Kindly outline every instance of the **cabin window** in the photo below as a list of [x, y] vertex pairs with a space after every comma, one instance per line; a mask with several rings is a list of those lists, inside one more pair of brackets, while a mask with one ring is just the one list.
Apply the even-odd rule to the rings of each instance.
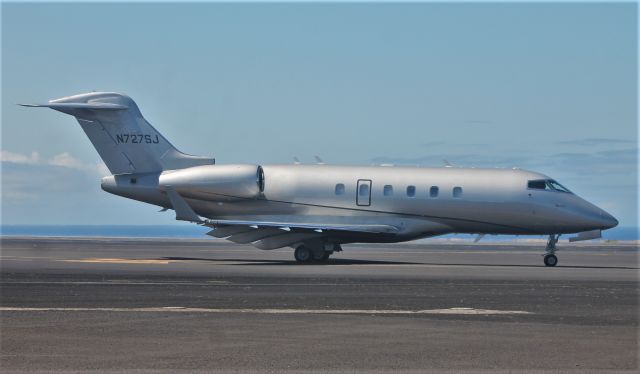
[[130, 183], [132, 184], [136, 184], [137, 182], [137, 178], [133, 177], [135, 178], [130, 178]]
[[462, 187], [459, 187], [457, 186], [453, 188], [453, 197], [456, 198], [461, 198], [462, 196]]
[[431, 198], [435, 198], [438, 197], [439, 189], [439, 187], [435, 186], [431, 186], [429, 191], [429, 195]]
[[365, 197], [368, 198], [370, 193], [369, 192], [369, 184], [364, 183], [359, 185], [359, 194], [361, 197]]
[[391, 185], [385, 185], [383, 188], [383, 195], [386, 196], [392, 196], [393, 194], [393, 186]]
[[415, 197], [416, 189], [416, 187], [411, 185], [412, 186], [407, 186], [406, 193], [408, 197]]
[[341, 183], [337, 184], [336, 183], [335, 190], [335, 194], [338, 195], [343, 195], [345, 192], [345, 185]]

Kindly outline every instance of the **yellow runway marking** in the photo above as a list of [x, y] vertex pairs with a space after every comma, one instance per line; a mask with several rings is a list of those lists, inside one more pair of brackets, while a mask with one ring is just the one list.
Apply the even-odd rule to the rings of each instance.
[[168, 264], [175, 261], [168, 260], [148, 259], [130, 259], [108, 258], [87, 258], [85, 259], [63, 260], [58, 260], [63, 262], [80, 263], [105, 263], [128, 264]]

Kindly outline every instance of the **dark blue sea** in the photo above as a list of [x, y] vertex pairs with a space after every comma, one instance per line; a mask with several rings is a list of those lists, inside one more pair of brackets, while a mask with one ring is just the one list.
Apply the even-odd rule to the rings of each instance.
[[[206, 234], [211, 228], [194, 225], [139, 225], [133, 226], [123, 225], [7, 225], [1, 225], [0, 230], [0, 236], [30, 236], [83, 237], [139, 237], [162, 238], [206, 238]], [[618, 227], [603, 232], [603, 240], [640, 240], [639, 229], [635, 227]], [[502, 236], [486, 236], [482, 241], [500, 241], [526, 237], [520, 237], [506, 235]], [[474, 235], [456, 234], [440, 236], [444, 238], [472, 238]], [[543, 238], [543, 236], [531, 236], [525, 238]]]

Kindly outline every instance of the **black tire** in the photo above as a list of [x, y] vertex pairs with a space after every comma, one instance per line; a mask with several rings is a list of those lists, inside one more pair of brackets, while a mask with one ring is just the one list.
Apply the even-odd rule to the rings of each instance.
[[305, 264], [313, 262], [314, 258], [313, 256], [313, 252], [307, 247], [304, 246], [300, 246], [296, 248], [294, 252], [294, 256], [297, 262], [301, 263], [305, 263]]
[[545, 266], [552, 267], [556, 266], [558, 262], [558, 260], [556, 256], [552, 254], [549, 254], [544, 256], [544, 262]]

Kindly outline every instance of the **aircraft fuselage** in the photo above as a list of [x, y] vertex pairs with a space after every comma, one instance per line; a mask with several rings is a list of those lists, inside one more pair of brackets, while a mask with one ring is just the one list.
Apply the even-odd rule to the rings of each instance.
[[[435, 168], [379, 166], [285, 165], [207, 165], [156, 174], [110, 176], [103, 179], [102, 188], [108, 192], [172, 209], [171, 202], [163, 192], [163, 186], [171, 184], [198, 214], [206, 218], [245, 219], [249, 214], [254, 221], [286, 221], [291, 217], [304, 217], [305, 223], [382, 223], [399, 227], [400, 231], [384, 241], [402, 241], [449, 233], [519, 234], [526, 235], [573, 233], [611, 227], [617, 224], [616, 220], [601, 209], [570, 192], [529, 188], [528, 182], [552, 179], [542, 174], [518, 169], [490, 169], [449, 167]], [[215, 172], [219, 169], [221, 175], [230, 175], [229, 169], [237, 172], [225, 181]], [[366, 241], [367, 235], [362, 235], [354, 241]]]

